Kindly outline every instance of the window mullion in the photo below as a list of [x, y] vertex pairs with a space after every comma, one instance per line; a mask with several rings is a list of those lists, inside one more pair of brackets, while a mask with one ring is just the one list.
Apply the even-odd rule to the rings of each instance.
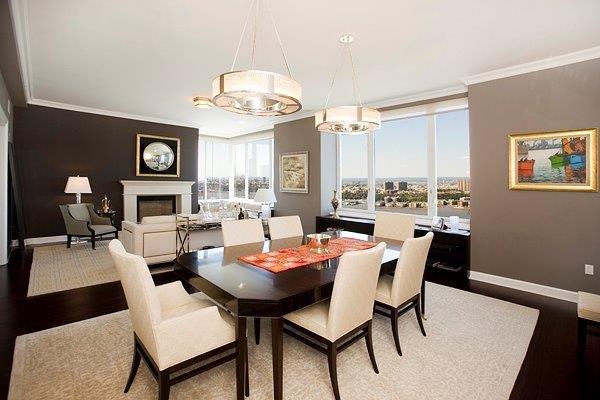
[[435, 114], [431, 114], [427, 116], [427, 133], [428, 141], [427, 139], [428, 147], [427, 151], [428, 191], [428, 216], [432, 217], [437, 215], [437, 179], [436, 146], [436, 127]]
[[248, 153], [249, 155], [248, 148], [251, 144], [247, 143], [245, 144], [244, 145], [244, 159], [245, 167], [244, 171], [245, 181], [245, 191], [244, 195], [245, 199], [249, 199], [249, 173], [250, 169], [249, 160]]
[[367, 167], [368, 185], [367, 208], [368, 211], [375, 211], [375, 195], [374, 158], [374, 135], [372, 132], [367, 134]]

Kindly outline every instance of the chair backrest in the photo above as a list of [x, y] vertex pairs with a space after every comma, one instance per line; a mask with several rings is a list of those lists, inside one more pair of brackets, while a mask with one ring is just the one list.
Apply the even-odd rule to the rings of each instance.
[[269, 233], [272, 240], [275, 240], [283, 238], [303, 236], [303, 230], [300, 218], [296, 215], [292, 216], [273, 217], [268, 219]]
[[79, 203], [77, 204], [68, 204], [67, 207], [70, 214], [74, 219], [84, 221], [91, 222], [89, 211], [89, 206], [94, 206], [87, 203]]
[[391, 298], [394, 303], [399, 305], [411, 298], [420, 293], [425, 266], [428, 254], [434, 234], [429, 231], [425, 236], [418, 238], [407, 239], [402, 245], [400, 256], [397, 262], [392, 288]]
[[222, 230], [224, 246], [233, 246], [251, 243], [261, 242], [265, 240], [262, 220], [258, 219], [246, 219], [242, 220], [238, 220], [222, 221]]
[[373, 318], [373, 311], [376, 289], [383, 256], [387, 244], [383, 242], [370, 249], [346, 253], [341, 256], [336, 275], [331, 299], [327, 325], [328, 334], [336, 340], [340, 337], [369, 320]]
[[153, 280], [146, 263], [143, 257], [127, 253], [119, 240], [113, 239], [109, 244], [109, 252], [118, 272], [125, 294], [134, 331], [156, 361], [157, 353], [156, 344], [153, 327], [162, 321], [162, 312], [160, 303]]
[[413, 215], [389, 212], [376, 212], [376, 215], [374, 231], [374, 236], [381, 238], [385, 238], [402, 241], [414, 237], [415, 222], [416, 217]]

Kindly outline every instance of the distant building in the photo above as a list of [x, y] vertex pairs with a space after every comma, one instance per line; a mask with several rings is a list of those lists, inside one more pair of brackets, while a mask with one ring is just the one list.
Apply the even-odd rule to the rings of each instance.
[[394, 186], [393, 182], [389, 181], [386, 181], [384, 185], [384, 187], [385, 191], [390, 192], [392, 192], [394, 190]]
[[463, 192], [468, 193], [470, 192], [470, 183], [469, 179], [462, 179], [458, 181], [458, 189]]
[[407, 191], [408, 189], [408, 183], [405, 181], [402, 181], [398, 182], [398, 190], [401, 191]]

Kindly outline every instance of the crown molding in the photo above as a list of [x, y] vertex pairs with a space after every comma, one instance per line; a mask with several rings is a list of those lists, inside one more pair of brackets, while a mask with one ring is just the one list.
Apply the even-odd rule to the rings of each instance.
[[467, 93], [467, 87], [461, 84], [445, 88], [426, 91], [389, 99], [367, 103], [366, 105], [373, 108], [383, 108], [396, 106], [400, 106], [411, 103], [435, 99], [460, 94]]
[[27, 104], [61, 109], [79, 112], [101, 115], [141, 121], [184, 127], [199, 129], [196, 125], [180, 121], [173, 120], [126, 113], [89, 107], [80, 106], [69, 104], [38, 99], [30, 99]]
[[600, 46], [587, 49], [566, 54], [531, 62], [504, 68], [494, 70], [462, 78], [461, 81], [467, 86], [485, 82], [524, 74], [553, 68], [595, 59], [600, 58]]

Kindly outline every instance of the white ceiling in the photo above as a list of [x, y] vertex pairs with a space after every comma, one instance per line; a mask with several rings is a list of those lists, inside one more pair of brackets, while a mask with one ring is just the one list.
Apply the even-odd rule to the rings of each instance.
[[[29, 94], [34, 100], [60, 103], [140, 116], [198, 127], [202, 134], [230, 137], [270, 127], [276, 119], [240, 116], [217, 109], [201, 110], [193, 108], [191, 100], [194, 95], [209, 93], [211, 78], [229, 69], [250, 0], [52, 0], [12, 0], [20, 5], [24, 54], [28, 64]], [[294, 76], [303, 86], [303, 113], [311, 113], [324, 105], [335, 61], [341, 33], [351, 32], [357, 37], [353, 47], [363, 102], [368, 103], [459, 85], [464, 77], [496, 69], [590, 48], [600, 45], [600, 1], [596, 0], [387, 0], [373, 1], [351, 0], [272, 1], [272, 7]], [[265, 16], [259, 28], [257, 68], [284, 72], [284, 66], [268, 20]], [[346, 67], [339, 76], [331, 103], [339, 105], [353, 101], [349, 73]], [[245, 40], [240, 54], [239, 67], [249, 67], [250, 41]]]

